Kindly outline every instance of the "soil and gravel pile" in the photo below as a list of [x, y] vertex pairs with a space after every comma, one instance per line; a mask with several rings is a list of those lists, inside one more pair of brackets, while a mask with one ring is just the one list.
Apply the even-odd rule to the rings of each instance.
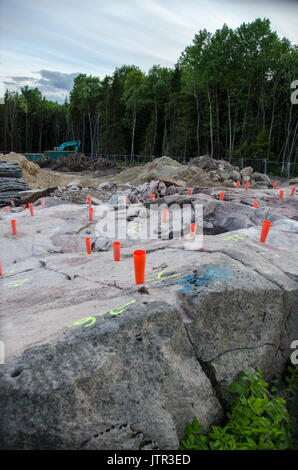
[[46, 155], [40, 158], [35, 160], [35, 163], [39, 165], [40, 168], [52, 168], [53, 164], [54, 164], [54, 160]]
[[56, 160], [54, 160], [49, 157], [45, 156], [40, 159], [36, 160], [36, 162], [40, 167], [45, 168], [45, 167], [50, 168], [55, 171], [75, 172], [90, 171], [102, 171], [107, 170], [118, 167], [114, 161], [107, 160], [103, 158], [97, 158], [92, 160], [84, 154], [78, 152], [67, 156], [61, 157]]
[[87, 176], [79, 175], [77, 176], [60, 173], [57, 171], [41, 169], [39, 165], [28, 160], [23, 155], [12, 152], [4, 155], [0, 154], [0, 160], [3, 160], [7, 162], [16, 162], [20, 165], [22, 172], [22, 177], [31, 189], [39, 189], [57, 186], [66, 186], [76, 180], [75, 184], [81, 183], [85, 187], [97, 187], [100, 182], [102, 182], [104, 175], [100, 175], [100, 177], [93, 177], [93, 175], [85, 175]]
[[142, 184], [154, 180], [162, 181], [167, 184], [172, 184], [178, 186], [182, 186], [186, 185], [193, 186], [202, 187], [214, 185], [207, 172], [195, 166], [183, 165], [169, 157], [163, 156], [163, 157], [155, 159], [141, 167], [137, 166], [124, 171], [120, 173], [112, 179], [115, 183], [123, 183]]
[[23, 178], [31, 189], [38, 189], [46, 187], [51, 186], [59, 185], [64, 183], [64, 178], [58, 174], [52, 173], [44, 170], [39, 167], [39, 165], [28, 160], [23, 155], [11, 152], [10, 154], [0, 155], [0, 160], [3, 160], [7, 162], [16, 162], [20, 165], [22, 172], [22, 176]]
[[236, 182], [239, 181], [244, 185], [246, 182], [250, 182], [252, 188], [268, 187], [272, 189], [273, 185], [272, 182], [268, 176], [254, 171], [252, 167], [246, 167], [240, 170], [239, 167], [233, 165], [227, 161], [223, 160], [217, 160], [213, 159], [208, 155], [202, 155], [191, 160], [191, 161], [187, 164], [193, 168], [195, 166], [207, 172], [209, 177], [212, 181], [212, 187], [217, 185], [213, 183], [221, 183], [223, 186], [234, 187]]

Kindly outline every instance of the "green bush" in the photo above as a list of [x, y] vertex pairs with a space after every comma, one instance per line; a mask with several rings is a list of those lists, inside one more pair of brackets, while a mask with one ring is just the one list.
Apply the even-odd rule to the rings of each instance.
[[[223, 427], [213, 425], [211, 432], [207, 435], [202, 434], [203, 428], [195, 417], [191, 424], [187, 424], [184, 438], [181, 443], [180, 450], [280, 450], [290, 449], [293, 445], [291, 436], [294, 430], [294, 422], [287, 411], [285, 398], [279, 396], [275, 397], [272, 394], [274, 390], [268, 391], [269, 386], [262, 378], [262, 374], [259, 369], [257, 372], [242, 372], [238, 380], [228, 387], [228, 392], [233, 396], [237, 396], [230, 405], [226, 416], [227, 422]], [[292, 393], [297, 383], [297, 370], [291, 377], [296, 375], [296, 379], [291, 378], [289, 382]]]

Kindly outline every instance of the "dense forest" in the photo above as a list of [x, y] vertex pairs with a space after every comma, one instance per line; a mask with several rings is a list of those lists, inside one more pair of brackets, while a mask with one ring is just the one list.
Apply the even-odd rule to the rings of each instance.
[[173, 69], [154, 65], [146, 74], [135, 65], [124, 65], [116, 69], [112, 76], [101, 78], [81, 74], [76, 77], [68, 99], [63, 105], [45, 99], [37, 88], [23, 87], [20, 92], [6, 92], [4, 105], [0, 106], [0, 149], [28, 152], [42, 152], [69, 140], [82, 140], [82, 152], [107, 154], [195, 156], [208, 153], [215, 158], [249, 157], [260, 158], [282, 162], [297, 162], [297, 138], [298, 106], [291, 103], [291, 83], [298, 78], [298, 47], [285, 38], [281, 39], [272, 31], [269, 19], [257, 19], [251, 23], [242, 25], [234, 30], [225, 25], [213, 34], [203, 30], [196, 34], [192, 44], [185, 48]]

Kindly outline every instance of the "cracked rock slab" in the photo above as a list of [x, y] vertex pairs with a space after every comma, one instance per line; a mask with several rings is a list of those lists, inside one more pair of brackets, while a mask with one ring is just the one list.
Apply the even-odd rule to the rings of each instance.
[[206, 429], [222, 417], [222, 408], [212, 392], [212, 387], [195, 356], [193, 348], [189, 341], [181, 316], [175, 308], [165, 303], [152, 303], [145, 306], [135, 304], [129, 307], [125, 316], [114, 316], [107, 320], [101, 319], [89, 329], [72, 330], [63, 338], [47, 344], [26, 349], [17, 361], [10, 361], [1, 375], [0, 403], [2, 424], [0, 434], [0, 448], [39, 449], [131, 449], [142, 448], [148, 441], [152, 443], [148, 448], [177, 449], [184, 432], [185, 420], [191, 421], [195, 414]]
[[[298, 277], [297, 226], [294, 199], [285, 209], [285, 201], [279, 204], [272, 190], [254, 192], [260, 197], [260, 207], [256, 210], [251, 207], [252, 193], [226, 189], [227, 201], [217, 201], [219, 187], [207, 193], [196, 193], [192, 196], [161, 197], [157, 204], [172, 201], [177, 206], [203, 204], [205, 219], [216, 229], [213, 236], [204, 236], [203, 245], [186, 248], [183, 240], [141, 240], [137, 238], [121, 241], [121, 262], [113, 263], [112, 238], [106, 235], [107, 250], [86, 255], [84, 238], [89, 235], [94, 242], [96, 238], [95, 227], [104, 205], [98, 206], [94, 223], [88, 222], [88, 205], [35, 208], [35, 216], [31, 217], [28, 210], [13, 214], [17, 221], [18, 237], [11, 236], [9, 224], [12, 214], [0, 213], [0, 258], [4, 273], [0, 280], [1, 296], [0, 338], [5, 344], [5, 365], [0, 365], [2, 429], [6, 431], [0, 436], [1, 448], [84, 449], [177, 449], [187, 423], [197, 416], [206, 429], [221, 418], [225, 387], [242, 370], [260, 366], [270, 379], [276, 371], [281, 371], [289, 357], [291, 339], [297, 339], [297, 283]], [[132, 250], [146, 248], [145, 286], [135, 286]], [[140, 204], [129, 207], [130, 225], [147, 217], [148, 211]], [[266, 217], [273, 223], [265, 245], [259, 242], [262, 219]]]

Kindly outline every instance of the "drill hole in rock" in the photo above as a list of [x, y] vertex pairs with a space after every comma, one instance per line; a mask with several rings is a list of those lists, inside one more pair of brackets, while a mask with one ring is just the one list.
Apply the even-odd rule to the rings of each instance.
[[24, 370], [22, 366], [18, 366], [12, 371], [11, 376], [13, 378], [17, 378], [22, 372]]

